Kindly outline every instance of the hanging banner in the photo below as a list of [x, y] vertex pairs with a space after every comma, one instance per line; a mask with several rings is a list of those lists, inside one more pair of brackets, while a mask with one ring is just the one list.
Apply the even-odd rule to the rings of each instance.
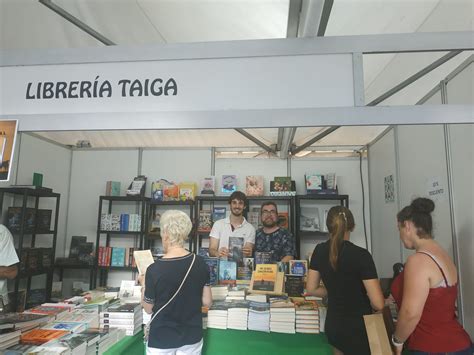
[[11, 168], [13, 160], [13, 156], [16, 138], [18, 122], [17, 120], [0, 120], [0, 181], [8, 181], [10, 178]]
[[335, 107], [354, 107], [354, 88], [352, 54], [323, 55], [296, 55], [257, 57], [172, 60], [73, 64], [0, 67], [0, 103], [0, 114], [13, 115], [67, 114], [88, 113], [179, 111], [201, 111]]

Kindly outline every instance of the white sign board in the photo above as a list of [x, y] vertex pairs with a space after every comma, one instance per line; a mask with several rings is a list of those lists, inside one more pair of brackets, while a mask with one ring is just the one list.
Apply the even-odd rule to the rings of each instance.
[[0, 88], [1, 114], [7, 115], [100, 113], [121, 112], [238, 110], [245, 109], [279, 109], [354, 106], [354, 92], [352, 54], [338, 54], [334, 55], [311, 55], [175, 60], [81, 64], [0, 67], [1, 84]]
[[434, 201], [441, 201], [445, 200], [446, 192], [446, 190], [442, 181], [441, 178], [437, 177], [433, 177], [426, 180], [426, 195], [431, 199]]

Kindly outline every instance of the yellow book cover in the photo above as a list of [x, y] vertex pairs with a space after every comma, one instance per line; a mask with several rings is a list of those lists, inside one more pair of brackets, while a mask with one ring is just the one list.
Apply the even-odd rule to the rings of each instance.
[[256, 269], [252, 276], [251, 289], [257, 291], [268, 291], [272, 292], [275, 291], [275, 286], [277, 278], [277, 264], [257, 264]]

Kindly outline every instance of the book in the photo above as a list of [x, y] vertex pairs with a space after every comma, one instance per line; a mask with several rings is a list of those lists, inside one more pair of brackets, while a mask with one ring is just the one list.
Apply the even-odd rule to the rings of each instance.
[[285, 293], [286, 293], [291, 297], [301, 297], [304, 291], [304, 281], [303, 276], [295, 275], [286, 275], [285, 288]]
[[235, 237], [231, 236], [230, 238], [229, 236], [229, 243], [228, 248], [229, 252], [228, 256], [228, 260], [236, 262], [237, 266], [243, 266], [243, 253], [242, 249], [244, 245], [244, 238], [242, 237]]
[[38, 209], [36, 213], [36, 231], [39, 232], [49, 232], [50, 230], [51, 222], [52, 210], [46, 209]]
[[159, 235], [160, 233], [160, 224], [161, 214], [156, 210], [152, 212], [152, 215], [150, 219], [149, 225], [149, 229], [148, 234], [155, 235]]
[[289, 216], [288, 212], [278, 212], [278, 223], [280, 227], [287, 229], [289, 229]]
[[179, 186], [173, 183], [171, 183], [169, 184], [164, 186], [163, 191], [163, 200], [166, 201], [178, 201], [179, 199]]
[[87, 241], [87, 236], [72, 236], [71, 239], [69, 255], [69, 257], [78, 257], [79, 253], [79, 245], [82, 243], [86, 243]]
[[308, 269], [308, 265], [307, 260], [290, 260], [289, 263], [289, 267], [290, 275], [293, 275], [306, 276]]
[[54, 321], [56, 322], [49, 323], [41, 328], [41, 329], [46, 330], [53, 330], [66, 331], [70, 333], [79, 333], [87, 328], [87, 324], [82, 322], [60, 321]]
[[235, 261], [220, 260], [219, 263], [219, 284], [224, 285], [234, 285], [235, 287], [237, 276], [237, 265]]
[[56, 339], [68, 334], [70, 331], [51, 329], [33, 329], [28, 332], [21, 335], [21, 343], [26, 344], [38, 345], [43, 344], [51, 340]]
[[272, 263], [273, 259], [273, 252], [272, 251], [268, 252], [255, 252], [255, 261], [254, 259], [255, 265], [262, 264], [268, 264]]
[[243, 264], [237, 268], [237, 280], [246, 280], [250, 281], [254, 267], [254, 259], [252, 258], [243, 258]]
[[160, 180], [153, 182], [151, 186], [151, 200], [154, 201], [163, 201], [164, 199], [164, 187], [167, 185], [173, 184], [172, 183], [164, 179], [160, 179]]
[[111, 265], [111, 266], [120, 267], [124, 266], [125, 264], [125, 248], [121, 248], [116, 247], [112, 248]]
[[[24, 209], [21, 207], [9, 207], [7, 214], [7, 228], [12, 232], [18, 232], [21, 230], [21, 226], [23, 215], [22, 210]], [[25, 212], [24, 221], [24, 232], [29, 233], [33, 232], [35, 228], [36, 222], [35, 218], [36, 216], [36, 212], [34, 208], [26, 208]]]
[[319, 174], [311, 173], [306, 173], [305, 176], [305, 182], [306, 190], [307, 192], [315, 190], [322, 190], [323, 188], [323, 175]]
[[272, 183], [271, 186], [271, 191], [275, 191], [279, 192], [286, 191], [292, 191], [291, 177], [274, 177], [273, 185]]
[[200, 194], [203, 195], [214, 195], [215, 193], [215, 177], [213, 176], [209, 176], [211, 177], [205, 177], [205, 178], [201, 180], [200, 189]]
[[301, 207], [300, 220], [300, 230], [303, 231], [320, 231], [320, 223], [319, 208], [315, 207]]
[[120, 196], [121, 184], [120, 182], [116, 181], [107, 181], [106, 184], [106, 191], [105, 195], [108, 196]]
[[53, 281], [52, 283], [51, 298], [58, 299], [60, 299], [62, 296], [62, 281]]
[[198, 231], [199, 232], [210, 232], [212, 227], [212, 222], [211, 211], [209, 210], [200, 210], [199, 212]]
[[26, 308], [28, 309], [43, 303], [46, 301], [46, 289], [32, 289], [27, 293], [26, 302]]
[[129, 187], [126, 192], [127, 197], [128, 196], [144, 196], [147, 177], [143, 175], [138, 175], [140, 176], [135, 177], [133, 181], [130, 183]]
[[275, 286], [277, 275], [277, 266], [274, 264], [257, 264], [254, 271], [252, 275], [251, 286], [251, 291], [268, 291], [272, 292], [275, 291]]
[[226, 207], [213, 207], [212, 215], [212, 219], [213, 223], [214, 223], [219, 220], [227, 218], [226, 217]]
[[204, 257], [204, 259], [208, 267], [210, 279], [210, 285], [214, 285], [218, 284], [219, 272], [219, 258], [215, 257], [211, 257], [207, 256], [208, 257]]
[[197, 188], [195, 183], [186, 183], [184, 182], [179, 184], [179, 200], [184, 201], [191, 201], [195, 199], [196, 193]]
[[18, 312], [22, 312], [25, 310], [26, 300], [26, 289], [20, 289], [16, 295], [15, 292], [8, 292], [8, 301], [9, 301], [8, 305], [12, 307], [15, 300], [17, 301], [17, 308], [16, 310], [12, 309], [9, 309], [13, 312], [17, 311]]
[[237, 189], [237, 176], [235, 175], [222, 175], [221, 188], [222, 193], [226, 194], [230, 194], [236, 191]]
[[140, 275], [145, 275], [146, 271], [149, 266], [155, 262], [153, 256], [151, 252], [151, 250], [137, 250], [133, 252], [133, 256], [138, 269]]
[[263, 196], [264, 194], [264, 183], [263, 176], [257, 175], [252, 175], [250, 176], [246, 176], [246, 195], [249, 196]]

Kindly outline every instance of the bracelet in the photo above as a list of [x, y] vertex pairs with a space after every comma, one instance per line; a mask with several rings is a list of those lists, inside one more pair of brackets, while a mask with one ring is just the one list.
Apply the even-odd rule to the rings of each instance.
[[395, 336], [393, 333], [391, 339], [393, 345], [396, 347], [400, 347], [404, 345], [404, 342], [399, 341]]

